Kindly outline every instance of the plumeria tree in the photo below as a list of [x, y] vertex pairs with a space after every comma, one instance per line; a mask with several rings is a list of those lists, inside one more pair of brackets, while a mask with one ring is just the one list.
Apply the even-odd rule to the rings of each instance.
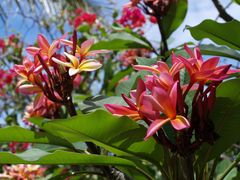
[[[239, 147], [239, 93], [239, 69], [231, 63], [221, 61], [221, 57], [229, 58], [233, 61], [240, 61], [239, 22], [231, 17], [224, 9], [218, 1], [213, 1], [222, 19], [229, 22], [221, 23], [211, 20], [206, 20], [194, 27], [186, 27], [194, 39], [201, 41], [208, 37], [214, 44], [201, 44], [197, 46], [188, 42], [172, 49], [169, 48], [168, 40], [172, 34], [182, 23], [186, 15], [188, 4], [186, 0], [132, 0], [123, 6], [121, 14], [114, 12], [112, 21], [106, 24], [103, 18], [80, 7], [68, 12], [67, 22], [73, 31], [64, 34], [51, 42], [42, 34], [36, 35], [36, 44], [25, 47], [22, 55], [23, 44], [19, 38], [13, 35], [5, 39], [0, 39], [0, 51], [3, 65], [0, 71], [0, 95], [7, 103], [1, 102], [4, 106], [5, 117], [14, 112], [11, 122], [5, 118], [7, 126], [0, 128], [0, 140], [1, 144], [0, 162], [3, 166], [0, 177], [7, 179], [35, 179], [39, 178], [52, 179], [167, 179], [173, 180], [180, 179], [186, 180], [239, 179], [238, 164], [240, 160]], [[158, 27], [161, 39], [155, 44], [146, 38], [145, 26], [149, 25]]]

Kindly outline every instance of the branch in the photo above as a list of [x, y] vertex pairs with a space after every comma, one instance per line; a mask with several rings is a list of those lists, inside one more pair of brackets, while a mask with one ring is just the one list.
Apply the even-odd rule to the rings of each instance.
[[[168, 51], [168, 47], [167, 38], [164, 31], [162, 22], [160, 17], [159, 16], [155, 17], [157, 18], [158, 25], [161, 36], [162, 40], [161, 38], [160, 50], [160, 54], [164, 56], [167, 51]], [[166, 61], [166, 59], [163, 59], [163, 61]]]
[[219, 13], [219, 16], [224, 20], [227, 22], [234, 20], [234, 18], [226, 12], [225, 8], [220, 4], [219, 0], [212, 0], [212, 1]]

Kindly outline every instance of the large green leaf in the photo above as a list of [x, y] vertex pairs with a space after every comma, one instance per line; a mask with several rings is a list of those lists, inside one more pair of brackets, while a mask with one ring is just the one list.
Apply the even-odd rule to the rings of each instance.
[[178, 0], [178, 1], [171, 3], [170, 9], [168, 11], [166, 15], [164, 15], [162, 20], [163, 28], [166, 38], [167, 38], [180, 26], [184, 19], [186, 15], [187, 11], [187, 9], [188, 5], [187, 0]]
[[80, 107], [82, 112], [85, 113], [92, 112], [90, 111], [95, 111], [97, 109], [102, 108], [100, 109], [105, 109], [104, 104], [109, 104], [107, 103], [116, 104], [126, 105], [126, 104], [122, 97], [118, 96], [114, 96], [106, 97], [108, 96], [96, 95], [98, 96], [90, 97], [81, 102], [79, 106]]
[[134, 48], [144, 48], [151, 49], [151, 47], [147, 43], [140, 39], [135, 36], [132, 35], [126, 32], [122, 32], [118, 33], [115, 33], [108, 36], [109, 39], [105, 41], [101, 41], [93, 45], [92, 50], [102, 49], [115, 50], [120, 50]]
[[217, 44], [221, 45], [225, 45], [233, 49], [240, 50], [240, 30], [239, 32], [240, 26], [240, 22], [235, 20], [230, 22], [224, 23], [219, 23], [215, 21], [211, 20], [204, 20], [203, 22], [196, 26], [192, 27], [188, 27], [189, 30], [194, 39], [199, 40], [201, 40], [205, 38], [208, 38]]
[[60, 150], [57, 150], [52, 153], [47, 152], [39, 149], [31, 149], [21, 153], [15, 154], [7, 152], [0, 152], [0, 164], [30, 164], [51, 165], [111, 165], [123, 167], [127, 168], [131, 168], [138, 171], [140, 173], [148, 178], [152, 179], [148, 172], [144, 171], [142, 167], [137, 164], [133, 161], [118, 157], [112, 156], [101, 155], [87, 154], [81, 154], [79, 153]]
[[67, 164], [71, 165], [75, 164], [86, 165], [112, 165], [130, 167], [139, 169], [138, 168], [138, 166], [133, 162], [129, 160], [118, 157], [102, 155], [84, 154], [73, 152], [58, 150], [52, 153], [47, 152], [39, 149], [31, 149], [21, 153], [17, 154], [13, 154], [8, 152], [0, 152], [0, 164], [34, 164], [55, 165], [53, 164], [59, 165], [59, 164], [63, 165], [67, 165]]
[[[225, 159], [221, 161], [217, 166], [215, 172], [216, 170], [216, 175], [217, 175], [216, 179], [220, 179], [218, 178], [221, 177], [222, 173], [230, 166], [232, 162], [229, 160], [227, 159]], [[236, 178], [237, 174], [237, 168], [233, 168], [227, 175], [224, 179], [226, 180], [230, 180], [234, 179], [235, 176]]]
[[234, 143], [240, 140], [240, 133], [239, 129], [240, 125], [240, 112], [239, 114], [240, 106], [240, 79], [233, 79], [235, 80], [230, 80], [223, 83], [217, 88], [217, 100], [213, 109], [210, 117], [214, 123], [216, 132], [219, 134], [219, 138], [214, 145], [204, 144], [202, 148], [200, 149], [199, 154], [199, 161], [203, 163], [217, 157], [227, 149]]
[[66, 147], [73, 148], [72, 144], [65, 140], [60, 137], [57, 137], [51, 134], [44, 132], [36, 132], [26, 129], [22, 128], [18, 126], [14, 126], [10, 127], [0, 128], [0, 142], [25, 142], [34, 143], [49, 144], [58, 145]]
[[222, 46], [216, 46], [212, 44], [207, 44], [209, 45], [200, 45], [199, 47], [201, 51], [202, 54], [209, 55], [214, 55], [230, 58], [240, 61], [240, 53], [239, 53], [235, 50]]
[[162, 160], [163, 153], [162, 152], [161, 146], [156, 143], [152, 137], [147, 141], [143, 141], [143, 139], [146, 134], [146, 129], [135, 122], [131, 120], [126, 117], [121, 117], [121, 118], [113, 116], [105, 111], [99, 110], [92, 113], [79, 115], [66, 119], [62, 119], [51, 121], [50, 120], [43, 122], [40, 127], [48, 132], [65, 139], [74, 144], [80, 141], [92, 142], [120, 156], [136, 157], [141, 159], [145, 159], [156, 164]]

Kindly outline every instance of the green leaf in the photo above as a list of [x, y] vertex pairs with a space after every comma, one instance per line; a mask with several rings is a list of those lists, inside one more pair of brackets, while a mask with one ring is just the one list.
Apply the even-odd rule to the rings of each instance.
[[186, 28], [190, 30], [190, 32], [194, 39], [199, 40], [203, 40], [201, 39], [207, 38], [211, 40], [215, 43], [219, 45], [225, 45], [233, 49], [240, 50], [240, 30], [239, 32], [240, 26], [240, 22], [235, 20], [230, 22], [224, 23], [219, 23], [212, 20], [204, 20], [203, 22], [196, 26], [192, 27], [188, 27]]
[[[220, 179], [217, 177], [220, 177], [222, 174], [228, 167], [229, 166], [231, 165], [231, 161], [226, 159], [223, 160], [217, 165], [216, 170], [216, 175], [217, 175], [216, 179]], [[232, 180], [236, 175], [237, 177], [237, 168], [233, 168], [227, 175], [224, 179], [227, 180]]]
[[122, 94], [129, 95], [131, 90], [136, 88], [137, 86], [138, 79], [144, 79], [145, 75], [150, 74], [148, 73], [150, 72], [142, 70], [144, 71], [139, 71], [135, 73], [132, 73], [129, 78], [129, 79], [118, 84], [118, 85], [115, 90], [116, 95], [120, 95]]
[[133, 70], [132, 68], [128, 68], [128, 69], [121, 71], [114, 75], [110, 82], [109, 81], [108, 87], [108, 91], [109, 91], [114, 88], [121, 79], [130, 74]]
[[120, 156], [137, 157], [141, 159], [145, 159], [151, 162], [155, 162], [156, 164], [161, 160], [163, 155], [162, 151], [161, 146], [156, 143], [152, 137], [147, 141], [142, 141], [146, 134], [146, 128], [139, 125], [135, 122], [126, 117], [116, 117], [106, 112], [107, 111], [97, 110], [96, 112], [85, 115], [84, 114], [73, 117], [72, 118], [55, 120], [51, 121], [46, 121], [42, 123], [41, 128], [48, 132], [65, 139], [74, 144], [80, 141], [88, 142], [92, 142], [99, 146], [100, 146]]
[[240, 83], [240, 79], [234, 79], [222, 83], [217, 89], [217, 100], [213, 109], [210, 117], [214, 123], [215, 127], [215, 131], [217, 132], [220, 137], [215, 143], [214, 145], [204, 144], [202, 148], [201, 148], [199, 152], [199, 156], [198, 160], [204, 163], [212, 159], [217, 157], [226, 150], [234, 143], [240, 140], [240, 133], [239, 129], [240, 125], [240, 120], [239, 122], [240, 116], [239, 112], [240, 106], [240, 89], [239, 87]]
[[129, 95], [131, 90], [136, 87], [137, 81], [141, 76], [139, 73], [135, 73], [131, 75], [128, 80], [124, 81], [119, 83], [115, 90], [116, 95], [119, 95], [124, 94]]
[[138, 65], [143, 65], [150, 66], [157, 63], [158, 59], [156, 58], [149, 58], [141, 57], [137, 57], [136, 60]]
[[128, 160], [123, 158], [112, 156], [101, 155], [87, 154], [81, 154], [79, 153], [60, 150], [57, 150], [52, 153], [47, 152], [39, 149], [31, 149], [22, 153], [14, 154], [7, 152], [0, 152], [0, 164], [30, 164], [51, 165], [111, 165], [135, 169], [143, 175], [151, 179], [152, 179], [150, 174], [149, 176], [144, 170], [140, 168], [138, 164], [134, 163], [134, 161]]
[[26, 142], [33, 143], [50, 144], [62, 146], [70, 148], [73, 148], [72, 144], [65, 140], [60, 137], [57, 137], [51, 134], [44, 132], [36, 132], [22, 128], [18, 126], [12, 126], [10, 127], [1, 128], [0, 131], [0, 142]]
[[235, 50], [222, 46], [216, 46], [212, 44], [207, 44], [209, 45], [200, 45], [199, 47], [201, 51], [202, 54], [209, 55], [214, 55], [230, 58], [240, 61], [240, 53], [239, 53]]
[[234, 2], [238, 4], [239, 6], [240, 4], [240, 0], [234, 0]]
[[178, 1], [171, 3], [170, 9], [168, 11], [166, 15], [164, 15], [162, 20], [163, 28], [166, 38], [167, 38], [180, 26], [183, 21], [185, 17], [187, 12], [188, 4], [187, 0], [178, 0]]
[[75, 164], [88, 165], [116, 165], [121, 166], [136, 167], [136, 165], [131, 161], [122, 158], [111, 156], [87, 154], [83, 154], [72, 152], [60, 150], [56, 150], [55, 152], [51, 153], [38, 149], [31, 149], [21, 153], [17, 154], [13, 154], [8, 152], [0, 152], [0, 164], [36, 164], [55, 165], [53, 164], [59, 165], [59, 164], [63, 165], [67, 165], [67, 164], [71, 165]]
[[115, 50], [120, 50], [134, 48], [142, 48], [151, 49], [151, 47], [147, 43], [140, 39], [126, 32], [119, 32], [121, 33], [116, 33], [109, 35], [109, 39], [105, 41], [101, 41], [93, 45], [91, 49], [94, 50], [102, 49]]
[[116, 104], [126, 105], [125, 101], [119, 96], [114, 96], [106, 97], [108, 96], [96, 95], [98, 96], [90, 97], [88, 98], [83, 101], [79, 106], [81, 109], [83, 113], [87, 113], [95, 110], [101, 108], [101, 109], [105, 109], [104, 106], [104, 104], [109, 104], [107, 103]]

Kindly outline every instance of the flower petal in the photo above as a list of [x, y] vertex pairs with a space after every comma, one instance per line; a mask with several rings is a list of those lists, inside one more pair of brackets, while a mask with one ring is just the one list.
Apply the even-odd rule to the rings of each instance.
[[50, 46], [49, 42], [48, 41], [42, 34], [39, 34], [37, 40], [38, 40], [38, 44], [41, 49], [45, 51], [49, 51], [48, 50]]
[[25, 95], [29, 94], [33, 94], [38, 93], [43, 91], [37, 86], [35, 85], [25, 84], [20, 86], [19, 85], [18, 92], [19, 92], [23, 94], [27, 94]]
[[63, 39], [59, 40], [63, 43], [62, 44], [66, 45], [72, 48], [73, 44], [73, 42], [65, 39]]
[[71, 68], [69, 70], [69, 75], [72, 76], [80, 72], [80, 70], [79, 69]]
[[174, 106], [173, 102], [169, 96], [169, 94], [163, 89], [158, 87], [154, 87], [152, 91], [152, 94], [153, 96], [160, 105], [162, 107], [162, 111], [164, 114], [170, 118], [175, 118], [176, 114], [176, 106]]
[[89, 50], [94, 43], [94, 39], [90, 39], [88, 40], [87, 40], [82, 43], [80, 49], [81, 47], [80, 54], [82, 55], [86, 55]]
[[54, 57], [53, 56], [52, 61], [54, 61], [56, 63], [66, 67], [73, 67], [71, 63], [65, 62], [62, 61], [57, 59]]
[[40, 48], [34, 47], [30, 47], [32, 46], [26, 48], [27, 53], [29, 53], [31, 55], [36, 55], [38, 52], [39, 54]]
[[201, 62], [203, 62], [203, 59], [199, 48], [197, 47], [195, 48], [194, 49], [194, 54], [195, 58]]
[[132, 119], [135, 120], [139, 120], [141, 119], [139, 114], [138, 111], [134, 110], [132, 110], [132, 109], [128, 107], [115, 104], [106, 104], [104, 105], [106, 109], [114, 115], [119, 116], [127, 116]]
[[79, 64], [79, 60], [74, 56], [65, 52], [64, 53], [68, 59], [72, 62], [73, 66], [73, 67], [78, 68]]
[[175, 117], [177, 118], [170, 121], [172, 125], [174, 128], [174, 129], [179, 130], [186, 129], [184, 128], [189, 128], [190, 126], [190, 124], [186, 118], [182, 116], [178, 115]]
[[136, 105], [135, 105], [133, 101], [124, 94], [122, 94], [122, 97], [129, 106], [130, 108], [136, 110], [137, 111]]
[[100, 53], [108, 53], [111, 51], [107, 50], [91, 50], [93, 51], [89, 51], [87, 54], [87, 56], [95, 56]]
[[88, 60], [86, 60], [82, 62], [81, 63], [78, 68], [81, 70], [79, 71], [93, 71], [99, 69], [102, 65], [101, 63], [96, 60], [92, 59]]
[[177, 94], [178, 96], [177, 92], [178, 94], [177, 90], [178, 82], [175, 82], [172, 88], [171, 89], [169, 96], [170, 96], [172, 106], [175, 107], [176, 107], [177, 101]]
[[212, 70], [215, 69], [219, 61], [219, 57], [213, 57], [204, 62], [203, 63], [200, 69], [200, 71]]
[[188, 44], [184, 44], [184, 48], [188, 54], [189, 54], [191, 58], [195, 58], [195, 56], [191, 49], [186, 45]]
[[148, 109], [152, 109], [151, 110], [164, 112], [165, 111], [163, 105], [162, 107], [161, 103], [158, 102], [153, 96], [149, 95], [143, 95], [142, 102], [142, 104], [146, 107], [148, 107]]
[[57, 50], [57, 48], [60, 42], [59, 40], [55, 40], [55, 42], [54, 40], [50, 47], [48, 51], [48, 57], [50, 58]]
[[135, 70], [142, 71], [140, 70], [151, 71], [149, 72], [160, 74], [160, 71], [159, 70], [155, 68], [150, 66], [138, 65], [133, 65], [133, 67]]
[[136, 91], [136, 95], [135, 100], [136, 98], [136, 104], [139, 105], [140, 103], [141, 98], [140, 100], [141, 95], [145, 93], [146, 89], [144, 81], [141, 79], [139, 79], [138, 82]]
[[157, 68], [159, 71], [160, 72], [168, 72], [169, 71], [169, 67], [168, 66], [165, 62], [159, 61], [157, 63]]
[[159, 119], [152, 122], [147, 131], [147, 134], [144, 139], [145, 141], [151, 136], [155, 134], [163, 125], [169, 121], [171, 120], [169, 119]]

